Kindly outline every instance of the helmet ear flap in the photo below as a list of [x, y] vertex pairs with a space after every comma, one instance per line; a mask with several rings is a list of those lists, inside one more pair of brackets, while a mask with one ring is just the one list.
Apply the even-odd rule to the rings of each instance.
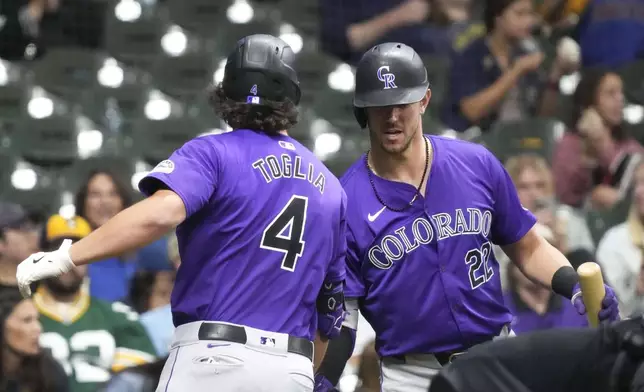
[[363, 130], [367, 127], [367, 117], [365, 109], [363, 108], [354, 107], [354, 115], [358, 123]]

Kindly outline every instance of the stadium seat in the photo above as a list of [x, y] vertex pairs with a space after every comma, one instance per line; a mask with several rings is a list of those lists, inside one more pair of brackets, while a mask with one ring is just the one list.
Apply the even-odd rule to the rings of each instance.
[[156, 85], [164, 92], [172, 96], [183, 99], [193, 97], [204, 93], [208, 86], [212, 84], [213, 80], [213, 60], [211, 54], [206, 53], [202, 54], [190, 54], [178, 57], [160, 56], [157, 60], [152, 74], [155, 80]]
[[450, 59], [446, 56], [437, 56], [423, 55], [423, 60], [428, 72], [428, 79], [430, 83], [430, 87], [432, 92], [432, 96], [430, 104], [428, 108], [429, 112], [436, 115], [440, 114], [440, 109], [444, 101], [449, 87], [450, 69]]
[[625, 94], [628, 100], [641, 105], [644, 105], [644, 60], [643, 60], [630, 63], [619, 70], [619, 73], [623, 79]]
[[254, 20], [245, 24], [234, 24], [226, 21], [219, 24], [217, 32], [217, 43], [222, 52], [227, 56], [228, 53], [233, 50], [239, 40], [251, 34], [265, 34], [278, 35], [278, 28], [275, 23], [269, 20]]
[[555, 130], [556, 120], [535, 118], [533, 119], [509, 123], [501, 123], [495, 124], [491, 130], [482, 137], [483, 142], [500, 160], [504, 161], [511, 156], [522, 153], [536, 153], [548, 159], [552, 156], [555, 144]]
[[103, 54], [84, 49], [76, 48], [52, 48], [47, 53], [40, 61], [36, 62], [33, 68], [35, 83], [51, 93], [58, 95], [72, 101], [79, 102], [83, 99], [83, 92], [88, 89], [98, 85], [97, 74], [106, 56]]
[[18, 125], [17, 131], [14, 136], [14, 150], [28, 161], [40, 166], [46, 166], [50, 165], [61, 166], [71, 164], [77, 157], [77, 131], [75, 118], [71, 116], [54, 116], [42, 119], [25, 118]]
[[196, 118], [171, 118], [161, 121], [147, 120], [143, 120], [138, 124], [138, 128], [134, 134], [134, 147], [133, 152], [138, 153], [149, 164], [154, 165], [163, 160], [168, 158], [176, 149], [182, 146], [185, 142], [206, 131], [203, 126]]
[[317, 115], [327, 120], [336, 127], [350, 131], [354, 131], [359, 130], [359, 126], [355, 119], [353, 112], [353, 107], [352, 103], [353, 93], [349, 92], [345, 93], [327, 88], [318, 91], [312, 107]]
[[60, 185], [63, 189], [69, 189], [74, 193], [78, 191], [88, 177], [90, 173], [96, 170], [104, 169], [108, 170], [118, 178], [123, 183], [129, 186], [131, 182], [132, 177], [136, 171], [135, 168], [135, 162], [133, 158], [126, 156], [101, 156], [77, 161], [71, 166], [60, 171], [60, 177], [65, 179]]
[[0, 194], [0, 200], [20, 204], [31, 214], [37, 214], [44, 217], [57, 213], [62, 204], [60, 189], [53, 187], [42, 187], [29, 190], [21, 190], [10, 187], [2, 190]]
[[147, 102], [149, 89], [146, 85], [140, 84], [127, 84], [117, 88], [113, 88], [98, 86], [94, 89], [90, 91], [85, 100], [84, 113], [91, 118], [97, 121], [104, 122], [107, 114], [113, 110], [117, 111], [118, 115], [125, 120], [130, 119], [138, 119], [143, 116], [145, 103]]
[[624, 201], [619, 202], [617, 205], [610, 209], [605, 211], [598, 211], [592, 210], [588, 212], [586, 220], [595, 244], [597, 245], [608, 229], [625, 221], [629, 211], [631, 198], [627, 197]]
[[323, 91], [329, 89], [328, 84], [328, 77], [330, 72], [334, 70], [338, 62], [331, 57], [318, 51], [314, 50], [304, 49], [297, 56], [294, 66], [298, 73], [302, 90], [302, 97], [301, 101], [302, 105], [311, 106], [317, 100], [316, 97]]
[[311, 37], [315, 38], [319, 37], [319, 15], [318, 0], [282, 0], [279, 5], [279, 7], [282, 13], [282, 19], [283, 21], [292, 25], [298, 30], [298, 32], [306, 37]]
[[0, 114], [1, 112], [0, 122], [13, 121], [20, 119], [25, 114], [25, 110], [28, 99], [27, 89], [25, 85], [21, 83], [12, 83], [0, 87]]
[[128, 64], [144, 69], [149, 69], [153, 64], [154, 59], [162, 52], [160, 41], [165, 32], [163, 24], [158, 18], [154, 17], [147, 19], [140, 19], [134, 22], [124, 22], [119, 20], [114, 17], [113, 13], [109, 13], [106, 24], [105, 45], [108, 52], [115, 58]]
[[227, 23], [226, 19], [226, 11], [229, 5], [229, 2], [207, 0], [167, 0], [167, 5], [169, 13], [174, 23], [189, 31], [191, 31], [206, 38], [215, 36], [222, 24]]

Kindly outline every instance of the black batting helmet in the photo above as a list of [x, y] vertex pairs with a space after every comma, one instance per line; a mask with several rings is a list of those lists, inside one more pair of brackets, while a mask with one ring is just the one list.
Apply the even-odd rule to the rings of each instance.
[[291, 47], [281, 39], [270, 35], [262, 34], [248, 36], [240, 40], [232, 53], [228, 56], [222, 86], [227, 97], [238, 102], [261, 105], [263, 100], [282, 102], [288, 99], [298, 105], [301, 95], [298, 78], [293, 66], [295, 55]]
[[355, 116], [362, 128], [367, 127], [367, 119], [363, 108], [407, 104], [420, 101], [425, 95], [429, 86], [427, 71], [422, 60], [413, 48], [401, 43], [384, 43], [375, 46], [365, 53], [358, 64], [356, 74], [355, 93], [353, 103]]

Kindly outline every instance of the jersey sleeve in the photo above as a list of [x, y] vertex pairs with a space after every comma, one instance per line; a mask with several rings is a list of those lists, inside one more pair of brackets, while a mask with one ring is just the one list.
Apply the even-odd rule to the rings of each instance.
[[126, 368], [152, 362], [156, 359], [156, 351], [144, 327], [139, 321], [137, 313], [126, 305], [120, 302], [115, 302], [110, 305], [113, 312], [112, 334], [115, 340], [116, 346], [115, 354], [111, 370], [117, 372]]
[[342, 201], [340, 215], [340, 222], [338, 231], [336, 235], [334, 258], [327, 273], [325, 281], [331, 283], [345, 280], [346, 274], [346, 266], [345, 262], [346, 248], [346, 207], [347, 199], [346, 194], [342, 190]]
[[217, 188], [220, 168], [217, 147], [210, 138], [198, 137], [186, 143], [172, 154], [168, 159], [161, 162], [145, 177], [139, 182], [139, 190], [148, 197], [161, 188], [166, 187], [176, 193], [183, 201], [188, 217], [198, 211], [206, 205]]
[[361, 274], [361, 270], [360, 261], [358, 257], [359, 251], [356, 239], [349, 225], [347, 225], [346, 232], [346, 254], [345, 261], [346, 267], [345, 290], [345, 298], [360, 298], [366, 296], [365, 288]]
[[536, 218], [531, 212], [522, 206], [519, 200], [517, 192], [512, 180], [500, 161], [488, 151], [487, 155], [488, 161], [488, 166], [491, 178], [494, 200], [494, 212], [491, 229], [492, 241], [496, 244], [502, 246], [508, 245], [516, 242], [522, 238], [536, 223]]

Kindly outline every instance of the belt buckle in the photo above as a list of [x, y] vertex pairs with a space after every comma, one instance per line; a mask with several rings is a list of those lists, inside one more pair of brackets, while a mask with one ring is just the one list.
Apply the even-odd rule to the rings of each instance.
[[448, 359], [448, 363], [452, 363], [454, 359], [455, 359], [459, 356], [465, 353], [466, 352], [457, 352], [449, 355]]

